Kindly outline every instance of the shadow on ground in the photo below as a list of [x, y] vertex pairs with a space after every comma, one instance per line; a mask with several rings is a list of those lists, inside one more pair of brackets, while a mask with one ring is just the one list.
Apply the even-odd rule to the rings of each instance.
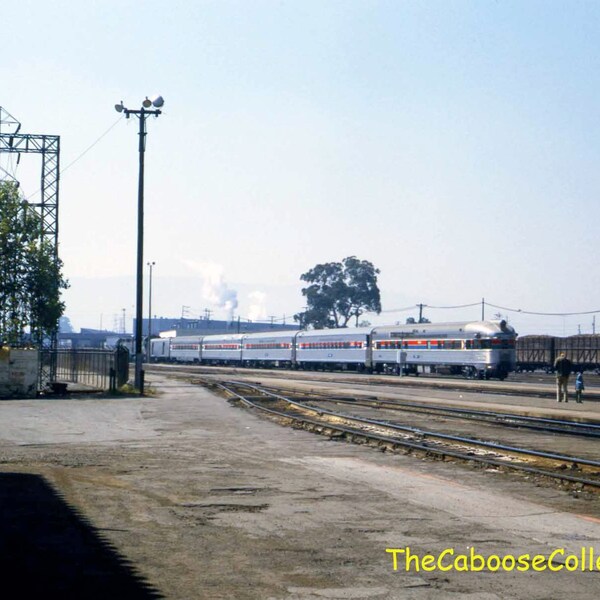
[[0, 582], [4, 591], [12, 590], [8, 597], [46, 599], [54, 598], [69, 599], [154, 599], [163, 597], [136, 573], [129, 562], [107, 543], [90, 523], [69, 506], [41, 476], [16, 473], [0, 473]]

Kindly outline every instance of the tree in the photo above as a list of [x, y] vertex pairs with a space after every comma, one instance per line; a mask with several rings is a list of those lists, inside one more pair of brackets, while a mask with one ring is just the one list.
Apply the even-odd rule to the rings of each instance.
[[64, 311], [64, 304], [60, 299], [61, 290], [68, 288], [68, 283], [61, 275], [62, 263], [55, 254], [53, 245], [41, 237], [41, 217], [20, 197], [17, 185], [11, 182], [0, 183], [0, 340], [11, 343], [21, 341], [27, 328], [32, 339], [39, 342], [49, 333], [57, 330], [58, 320]]
[[59, 319], [58, 323], [59, 327], [59, 332], [62, 333], [74, 333], [74, 329], [71, 322], [69, 317], [67, 316], [61, 316]]
[[377, 276], [380, 272], [371, 262], [357, 259], [354, 255], [337, 262], [319, 264], [301, 276], [301, 280], [311, 284], [301, 290], [306, 299], [307, 306], [305, 311], [295, 315], [294, 319], [303, 327], [326, 328], [345, 327], [353, 316], [358, 324], [359, 317], [366, 311], [381, 313], [380, 293], [377, 283]]
[[408, 317], [406, 320], [406, 324], [428, 323], [432, 323], [431, 322], [428, 318], [422, 317], [417, 321], [417, 319], [413, 317]]

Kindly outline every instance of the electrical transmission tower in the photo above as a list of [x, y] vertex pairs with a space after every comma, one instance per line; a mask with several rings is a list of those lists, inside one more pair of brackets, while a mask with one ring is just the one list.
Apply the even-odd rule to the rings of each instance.
[[[60, 137], [55, 135], [33, 134], [26, 134], [20, 133], [21, 123], [0, 106], [0, 159], [3, 154], [16, 155], [16, 167], [19, 163], [22, 154], [40, 154], [42, 160], [40, 184], [40, 197], [39, 202], [28, 202], [28, 205], [40, 215], [40, 240], [48, 240], [52, 245], [55, 259], [58, 259], [58, 223], [59, 187]], [[44, 387], [48, 382], [56, 380], [56, 354], [50, 351], [49, 358], [40, 360], [39, 386]], [[57, 347], [58, 333], [58, 322], [53, 331], [47, 331], [50, 350], [54, 351]], [[0, 181], [12, 181], [20, 185], [15, 175], [0, 166]]]
[[[56, 257], [58, 253], [58, 223], [59, 189], [60, 136], [40, 134], [20, 134], [21, 124], [7, 111], [0, 106], [0, 154], [16, 155], [18, 165], [22, 154], [40, 154], [42, 159], [40, 186], [40, 201], [28, 204], [37, 211], [41, 219], [41, 238], [51, 240]], [[13, 180], [18, 184], [16, 177], [0, 166], [0, 180]]]

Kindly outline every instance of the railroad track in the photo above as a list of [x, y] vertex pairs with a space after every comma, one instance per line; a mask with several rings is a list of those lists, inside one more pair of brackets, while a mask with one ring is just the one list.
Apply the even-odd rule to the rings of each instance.
[[478, 439], [425, 430], [409, 426], [336, 412], [302, 402], [260, 386], [239, 381], [214, 382], [207, 381], [201, 383], [223, 390], [226, 394], [247, 406], [260, 411], [278, 420], [335, 438], [344, 439], [358, 443], [369, 443], [383, 450], [416, 452], [443, 459], [450, 458], [478, 463], [499, 468], [519, 471], [600, 491], [600, 462], [582, 457], [540, 451], [529, 448], [516, 447]]
[[494, 411], [478, 410], [412, 402], [400, 400], [387, 400], [338, 396], [321, 392], [312, 391], [308, 394], [299, 395], [283, 388], [268, 386], [261, 386], [266, 390], [277, 394], [284, 393], [298, 401], [315, 402], [323, 401], [331, 403], [413, 413], [441, 416], [448, 418], [483, 422], [505, 427], [533, 430], [548, 433], [600, 439], [600, 423], [593, 423], [519, 415]]
[[[373, 375], [331, 371], [326, 374], [315, 371], [294, 371], [279, 369], [256, 369], [244, 367], [170, 364], [153, 364], [146, 367], [150, 371], [194, 374], [199, 376], [212, 374], [219, 375], [228, 374], [232, 377], [249, 375], [254, 376], [293, 379], [315, 383], [320, 382], [324, 383], [341, 382], [349, 385], [372, 386], [391, 386], [398, 389], [408, 388], [461, 391], [471, 393], [482, 393], [494, 395], [507, 395], [546, 398], [556, 398], [555, 379], [546, 375], [547, 381], [542, 383], [528, 380], [509, 380], [505, 382], [469, 380], [456, 376], [438, 377], [429, 376], [415, 377], [402, 377], [381, 374]], [[600, 402], [600, 390], [588, 384], [585, 393], [585, 402]]]

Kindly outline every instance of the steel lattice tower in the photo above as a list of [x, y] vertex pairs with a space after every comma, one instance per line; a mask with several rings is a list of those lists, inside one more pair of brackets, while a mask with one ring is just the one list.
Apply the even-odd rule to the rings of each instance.
[[[40, 236], [41, 240], [47, 239], [53, 246], [55, 259], [58, 259], [58, 220], [59, 194], [60, 136], [33, 134], [20, 134], [21, 123], [0, 106], [0, 153], [17, 154], [17, 165], [21, 154], [41, 154], [42, 161], [40, 185], [40, 193], [41, 197], [39, 203], [29, 203], [29, 206], [39, 213], [41, 225]], [[54, 351], [57, 347], [57, 329], [48, 332], [50, 351], [47, 359], [42, 358], [40, 362], [39, 383], [40, 389], [45, 386], [47, 382], [56, 380], [56, 357]], [[18, 185], [18, 180], [0, 166], [0, 180], [14, 180]]]
[[[40, 154], [42, 158], [40, 189], [41, 198], [39, 203], [28, 204], [39, 212], [41, 220], [41, 237], [47, 239], [52, 242], [56, 257], [58, 253], [58, 219], [59, 195], [60, 136], [37, 134], [19, 134], [21, 124], [5, 110], [0, 106], [0, 153], [16, 154], [18, 160], [21, 154]], [[0, 180], [8, 178], [15, 179], [7, 171], [0, 167]]]

